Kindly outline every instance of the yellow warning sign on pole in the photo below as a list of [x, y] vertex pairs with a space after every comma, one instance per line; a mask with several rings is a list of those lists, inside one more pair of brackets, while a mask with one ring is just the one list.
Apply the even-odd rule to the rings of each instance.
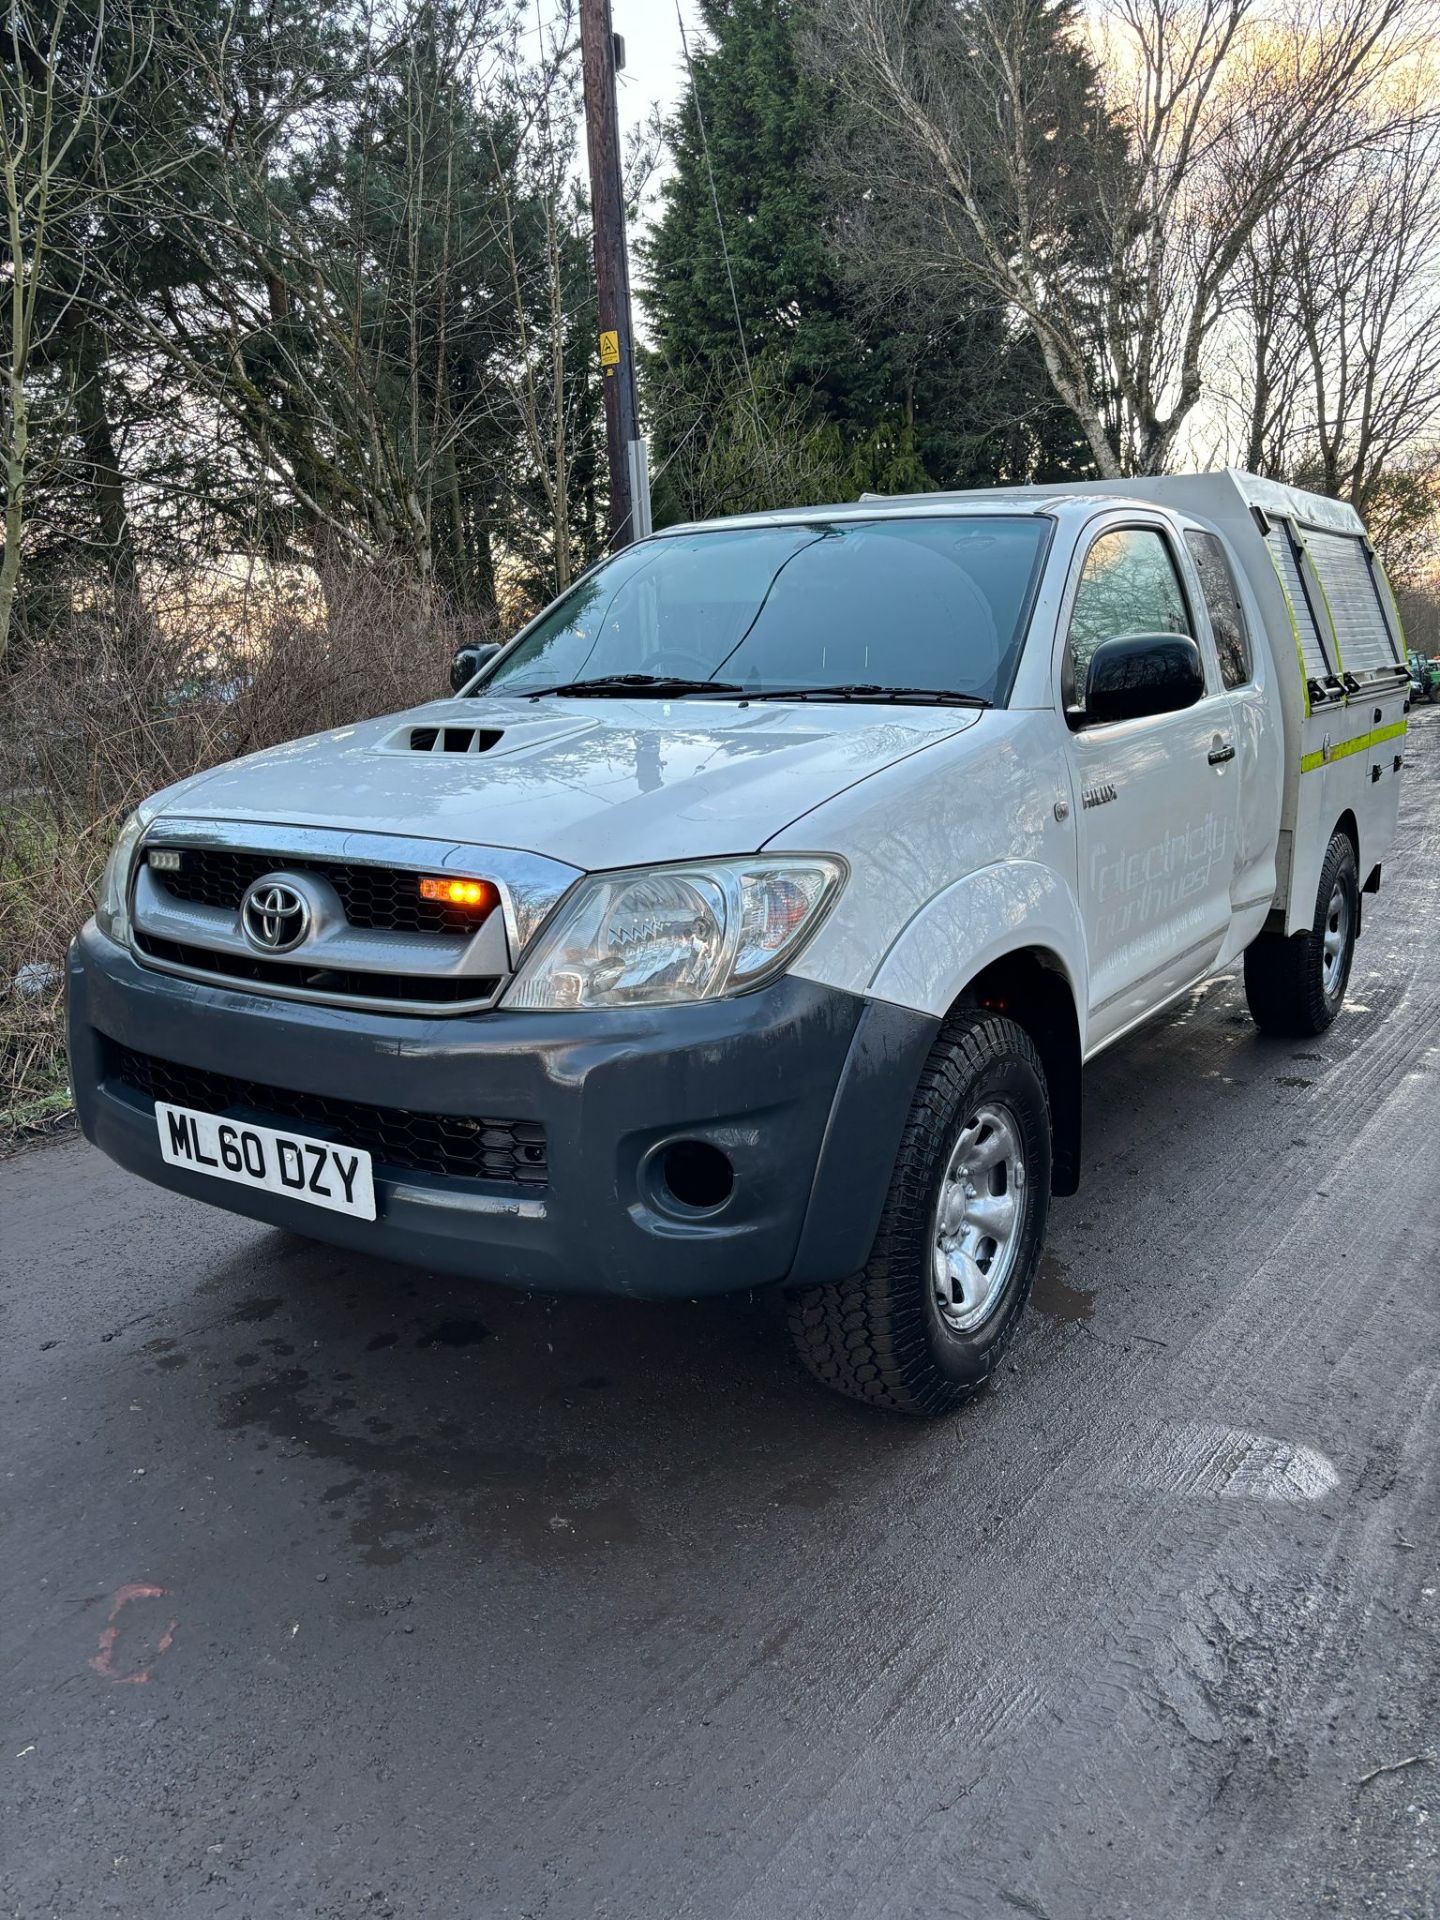
[[614, 330], [601, 331], [599, 336], [600, 352], [600, 360], [602, 367], [610, 368], [619, 365], [620, 359], [619, 332]]

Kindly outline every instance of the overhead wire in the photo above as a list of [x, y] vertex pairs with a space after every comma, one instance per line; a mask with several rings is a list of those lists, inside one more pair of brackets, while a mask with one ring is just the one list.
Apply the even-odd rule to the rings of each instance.
[[699, 136], [701, 150], [737, 332], [741, 357], [749, 390], [757, 440], [765, 452], [767, 466], [771, 465], [765, 441], [757, 386], [749, 353], [715, 180], [703, 110], [701, 106], [682, 8], [681, 0], [675, 0], [677, 21]]

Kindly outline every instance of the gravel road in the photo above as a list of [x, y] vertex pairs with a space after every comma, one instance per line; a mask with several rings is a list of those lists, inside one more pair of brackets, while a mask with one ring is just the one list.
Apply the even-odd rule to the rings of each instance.
[[1402, 841], [1367, 912], [1346, 1014], [1319, 1043], [1262, 1041], [1226, 977], [1097, 1062], [1087, 1077], [1088, 1171], [1081, 1196], [1058, 1204], [1036, 1305], [997, 1386], [953, 1422], [910, 1425], [831, 1398], [801, 1375], [763, 1306], [652, 1307], [520, 1298], [320, 1248], [143, 1186], [75, 1140], [0, 1165], [4, 1514], [0, 1912], [31, 1917], [125, 1914], [579, 1920], [1088, 1920], [1440, 1914], [1440, 711], [1412, 716]]

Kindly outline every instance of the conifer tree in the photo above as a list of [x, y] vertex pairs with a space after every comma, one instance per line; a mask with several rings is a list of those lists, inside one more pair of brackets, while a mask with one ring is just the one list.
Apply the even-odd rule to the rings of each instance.
[[[844, 95], [815, 53], [816, 0], [701, 0], [704, 43], [693, 50], [694, 92], [687, 85], [670, 131], [675, 167], [665, 186], [662, 213], [643, 249], [644, 298], [654, 344], [646, 371], [658, 466], [664, 464], [701, 416], [746, 402], [753, 414], [779, 391], [802, 399], [812, 427], [832, 430], [840, 457], [823, 465], [842, 474], [846, 489], [913, 490], [1089, 471], [1088, 454], [1051, 391], [1038, 357], [997, 306], [966, 285], [940, 310], [928, 289], [918, 298], [871, 269], [873, 250], [846, 240], [872, 230], [885, 200], [883, 183], [850, 165]], [[774, 413], [774, 430], [794, 434], [796, 412], [788, 402]], [[756, 467], [755, 504], [765, 503], [766, 467]], [[776, 472], [798, 470], [778, 457], [769, 464]]]

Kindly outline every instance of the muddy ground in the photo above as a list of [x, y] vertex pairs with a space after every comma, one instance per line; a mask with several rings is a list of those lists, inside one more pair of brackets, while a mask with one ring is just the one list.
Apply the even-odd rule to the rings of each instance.
[[5, 1745], [0, 1756], [0, 1912], [24, 1916], [524, 1916], [526, 1920], [931, 1920], [1436, 1915], [1440, 1888], [1440, 713], [1413, 725], [1402, 844], [1367, 915], [1347, 1013], [1319, 1043], [1262, 1042], [1228, 978], [1097, 1062], [1088, 1075], [1088, 1176], [1080, 1198], [1060, 1203], [1035, 1308], [997, 1387], [952, 1423], [911, 1425], [833, 1399], [800, 1374], [763, 1310], [532, 1301], [318, 1248], [142, 1186], [77, 1141], [30, 1152], [2, 1166]]

